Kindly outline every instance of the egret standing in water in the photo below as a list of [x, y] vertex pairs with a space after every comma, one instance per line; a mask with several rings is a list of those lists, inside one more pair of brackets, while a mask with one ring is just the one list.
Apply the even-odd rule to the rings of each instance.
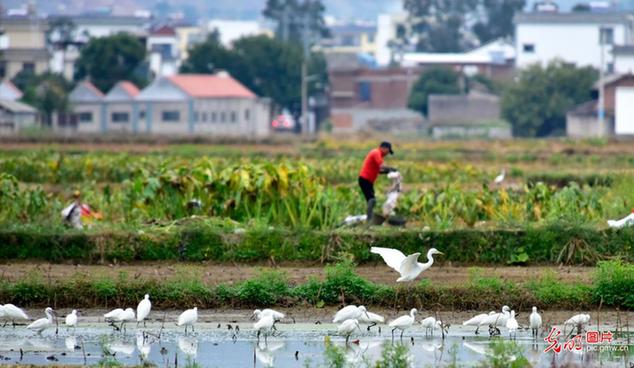
[[37, 333], [37, 334], [41, 334], [44, 330], [51, 327], [55, 325], [55, 315], [53, 309], [48, 306], [45, 310], [46, 318], [41, 318], [29, 324], [26, 328], [31, 330]]
[[273, 316], [271, 315], [265, 315], [267, 316], [262, 316], [262, 318], [254, 324], [254, 328], [257, 332], [257, 340], [259, 344], [260, 333], [264, 333], [265, 343], [266, 344], [267, 342], [267, 337], [273, 326], [275, 322]]
[[147, 317], [148, 317], [151, 310], [151, 303], [149, 299], [149, 294], [145, 294], [144, 299], [140, 301], [137, 307], [137, 313], [136, 317], [137, 321], [137, 327], [142, 320], [144, 324], [144, 328], [146, 326], [145, 321]]
[[67, 327], [68, 328], [73, 327], [75, 330], [78, 319], [77, 312], [76, 310], [72, 310], [72, 312], [65, 317], [65, 323]]
[[362, 313], [360, 318], [359, 321], [364, 323], [368, 323], [367, 331], [370, 331], [371, 327], [375, 326], [379, 323], [384, 323], [385, 319], [383, 316], [367, 311], [365, 312], [367, 313]]
[[348, 319], [344, 321], [339, 325], [337, 330], [339, 334], [345, 336], [346, 338], [346, 345], [347, 345], [350, 337], [355, 330], [359, 330], [360, 331], [359, 321], [356, 319]]
[[421, 253], [416, 253], [406, 256], [399, 250], [389, 248], [371, 247], [370, 251], [381, 256], [387, 265], [397, 271], [401, 276], [395, 281], [400, 282], [413, 281], [422, 272], [428, 269], [432, 266], [434, 261], [433, 256], [435, 254], [444, 254], [433, 247], [427, 253], [427, 263], [421, 263], [417, 261]]
[[192, 308], [185, 311], [179, 315], [177, 325], [180, 326], [185, 326], [185, 334], [187, 334], [187, 330], [188, 326], [190, 326], [192, 330], [193, 333], [194, 331], [194, 325], [197, 321], [198, 318], [197, 307]]
[[475, 333], [477, 336], [479, 333], [479, 328], [482, 324], [488, 317], [489, 316], [495, 314], [495, 313], [496, 312], [492, 311], [487, 314], [485, 313], [477, 315], [470, 319], [464, 322], [463, 321], [463, 326], [477, 326]]
[[273, 318], [274, 322], [273, 329], [276, 330], [275, 324], [284, 318], [286, 317], [283, 313], [276, 311], [272, 309], [265, 309], [261, 310], [257, 309], [253, 311], [252, 319], [254, 318], [259, 321], [259, 320], [265, 316], [269, 315]]
[[529, 318], [530, 327], [532, 331], [533, 338], [537, 338], [540, 329], [542, 324], [542, 319], [540, 315], [537, 311], [537, 307], [533, 305], [532, 310], [532, 312]]
[[397, 329], [401, 330], [400, 338], [402, 339], [404, 330], [410, 327], [414, 324], [415, 320], [415, 316], [418, 309], [412, 308], [409, 315], [401, 316], [389, 323], [389, 327], [392, 327], [392, 339], [394, 339], [394, 331]]
[[506, 322], [505, 326], [509, 331], [509, 338], [512, 339], [516, 339], [516, 336], [517, 330], [519, 326], [517, 321], [515, 318], [515, 311], [511, 309], [510, 316]]
[[29, 318], [25, 312], [20, 308], [12, 304], [5, 304], [3, 307], [5, 317], [12, 322], [13, 327], [15, 327], [15, 321], [18, 320], [25, 320], [23, 321], [29, 320]]
[[135, 320], [135, 313], [133, 309], [131, 308], [127, 308], [115, 318], [117, 321], [121, 322], [119, 329], [124, 331], [125, 334], [125, 325], [127, 322], [131, 322]]
[[421, 321], [421, 325], [425, 328], [425, 333], [427, 337], [428, 331], [431, 331], [431, 336], [433, 336], [434, 329], [439, 328], [443, 329], [442, 323], [440, 320], [436, 320], [435, 317], [427, 317]]

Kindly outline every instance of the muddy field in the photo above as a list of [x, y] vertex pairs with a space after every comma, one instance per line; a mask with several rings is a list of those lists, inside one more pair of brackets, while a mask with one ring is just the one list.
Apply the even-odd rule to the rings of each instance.
[[[13, 281], [33, 275], [38, 275], [52, 281], [72, 277], [99, 278], [103, 277], [116, 278], [123, 272], [129, 277], [136, 278], [165, 280], [181, 277], [198, 277], [208, 284], [235, 283], [254, 277], [264, 268], [271, 268], [271, 265], [258, 266], [234, 264], [192, 264], [165, 262], [122, 265], [76, 265], [37, 263], [11, 262], [0, 265], [0, 277], [6, 280]], [[476, 269], [467, 267], [435, 266], [424, 272], [421, 276], [430, 280], [432, 284], [457, 285], [467, 283], [476, 273], [480, 277], [496, 277], [518, 283], [524, 282], [548, 274], [563, 282], [574, 282], [591, 283], [595, 267], [555, 267], [551, 266], [535, 267], [480, 267]], [[288, 264], [275, 267], [276, 270], [284, 271], [292, 284], [304, 283], [309, 277], [323, 278], [325, 274], [324, 266], [320, 264]], [[377, 262], [375, 265], [371, 264], [359, 266], [355, 269], [362, 277], [374, 282], [386, 284], [395, 284], [399, 274], [386, 266]]]

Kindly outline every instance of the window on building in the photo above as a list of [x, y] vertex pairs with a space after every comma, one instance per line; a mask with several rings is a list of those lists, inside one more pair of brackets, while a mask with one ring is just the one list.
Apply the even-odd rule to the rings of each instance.
[[6, 61], [0, 61], [0, 79], [4, 78], [6, 75]]
[[31, 62], [24, 62], [22, 66], [22, 71], [26, 73], [36, 74], [35, 73], [35, 63]]
[[141, 110], [143, 111], [139, 111], [139, 119], [144, 119], [145, 117], [145, 111]]
[[375, 34], [373, 33], [368, 33], [367, 36], [367, 42], [370, 43], [374, 43], [375, 39]]
[[223, 123], [225, 122], [225, 117], [226, 119], [225, 113], [224, 111], [220, 113], [220, 122]]
[[176, 122], [180, 121], [180, 115], [179, 111], [163, 111], [162, 114], [162, 121], [165, 122]]
[[202, 115], [202, 120], [203, 122], [207, 122], [208, 116], [207, 112], [203, 112]]
[[600, 30], [600, 35], [599, 44], [610, 45], [614, 44], [614, 32], [613, 28], [607, 27], [601, 27]]
[[245, 109], [244, 115], [244, 119], [245, 121], [249, 121], [250, 117], [250, 111], [249, 109]]
[[361, 102], [367, 102], [371, 101], [372, 97], [371, 88], [371, 83], [368, 81], [362, 81], [358, 83], [359, 89], [359, 98]]
[[607, 66], [606, 69], [607, 73], [614, 73], [614, 64], [613, 62], [609, 62], [608, 64], [607, 62]]
[[535, 51], [535, 45], [533, 44], [523, 44], [523, 52], [526, 53], [534, 53]]
[[341, 37], [341, 45], [344, 46], [355, 46], [357, 45], [356, 38], [352, 35], [345, 35]]
[[237, 119], [237, 115], [235, 111], [231, 111], [233, 112], [230, 112], [230, 121], [231, 123], [235, 123]]
[[125, 123], [129, 122], [129, 113], [125, 112], [113, 112], [111, 115], [111, 119], [113, 123]]
[[199, 112], [195, 111], [194, 114], [193, 119], [194, 117], [194, 122], [199, 122], [200, 116]]
[[212, 123], [216, 123], [217, 119], [217, 113], [215, 112], [211, 112], [211, 121]]
[[91, 123], [93, 119], [92, 118], [92, 113], [90, 112], [82, 112], [77, 114], [77, 118], [80, 123]]

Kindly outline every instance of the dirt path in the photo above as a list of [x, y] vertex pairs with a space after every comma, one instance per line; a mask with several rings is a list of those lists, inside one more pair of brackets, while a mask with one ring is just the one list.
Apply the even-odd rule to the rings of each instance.
[[[100, 278], [104, 277], [117, 278], [123, 271], [128, 277], [166, 280], [181, 277], [197, 277], [212, 285], [223, 283], [236, 283], [256, 276], [264, 266], [219, 264], [192, 264], [165, 262], [155, 263], [143, 263], [127, 265], [63, 265], [57, 264], [12, 262], [0, 265], [0, 277], [11, 281], [36, 276], [51, 280], [66, 279], [73, 277]], [[545, 266], [543, 267], [482, 267], [476, 272], [482, 277], [497, 277], [515, 282], [524, 282], [550, 273], [557, 281], [591, 283], [594, 267], [561, 267]], [[432, 282], [445, 285], [456, 285], [468, 282], [476, 271], [470, 267], [435, 266], [421, 274]], [[322, 278], [325, 274], [324, 267], [320, 265], [291, 264], [275, 268], [285, 272], [293, 284], [303, 283], [311, 276]], [[358, 266], [357, 271], [362, 277], [375, 282], [387, 284], [394, 284], [398, 274], [382, 264]]]

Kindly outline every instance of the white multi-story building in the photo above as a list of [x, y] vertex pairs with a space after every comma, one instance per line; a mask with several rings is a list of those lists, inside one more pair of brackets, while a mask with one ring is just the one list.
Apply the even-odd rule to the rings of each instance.
[[603, 60], [604, 70], [608, 72], [614, 71], [615, 67], [612, 53], [614, 45], [625, 45], [633, 43], [633, 35], [634, 17], [630, 14], [623, 12], [573, 12], [567, 13], [534, 11], [534, 12], [518, 14], [515, 19], [515, 26], [516, 67], [522, 68], [535, 63], [545, 64], [553, 60], [558, 59], [581, 66], [591, 66], [598, 69], [601, 65], [603, 52]]

